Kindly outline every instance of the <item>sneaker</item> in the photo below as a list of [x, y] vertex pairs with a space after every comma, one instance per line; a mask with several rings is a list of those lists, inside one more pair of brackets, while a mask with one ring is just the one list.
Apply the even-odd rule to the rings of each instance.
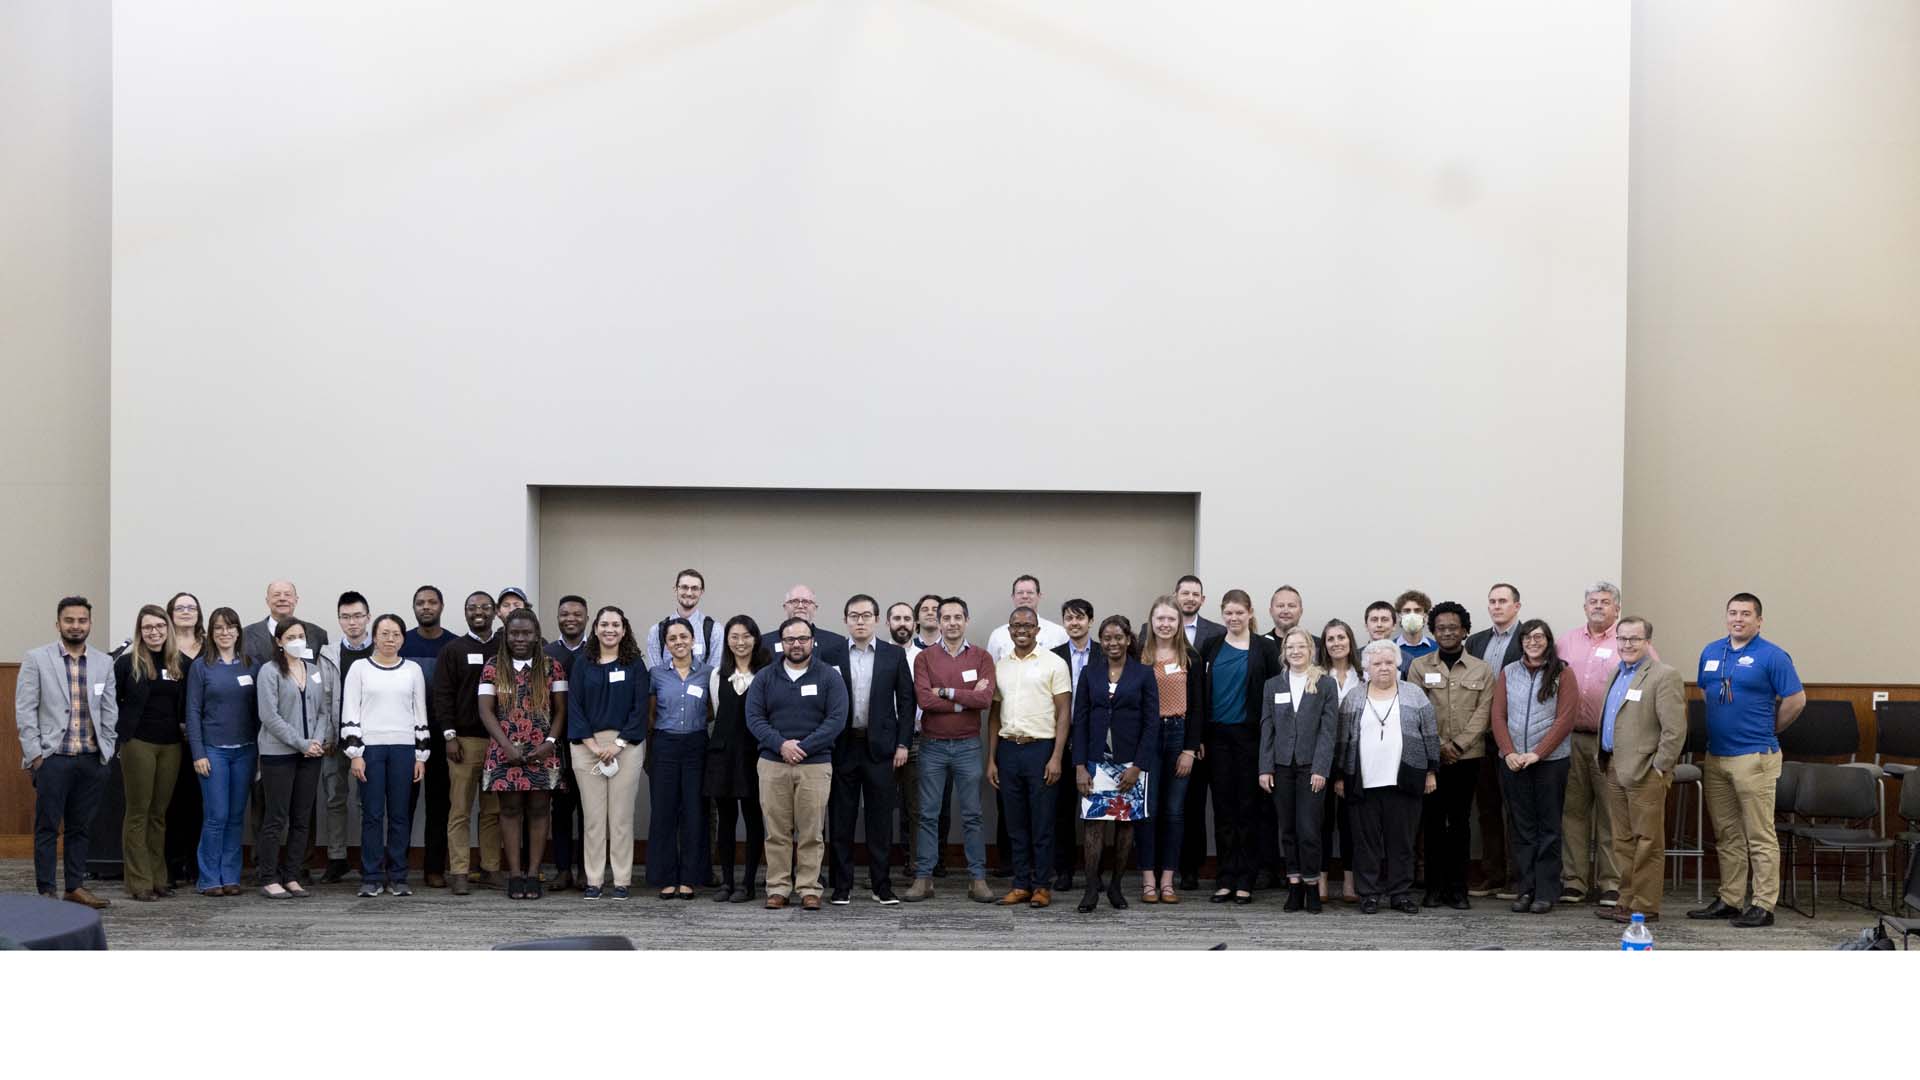
[[1609, 908], [1617, 906], [1619, 901], [1619, 894], [1617, 890], [1608, 890], [1601, 893], [1597, 902], [1600, 906]]
[[369, 898], [381, 896], [383, 890], [383, 884], [376, 882], [366, 881], [361, 884], [357, 894], [359, 898]]
[[582, 891], [582, 899], [590, 901], [600, 900], [601, 896], [601, 887], [588, 884]]
[[624, 886], [615, 886], [612, 891], [612, 899], [618, 901], [624, 901], [630, 899], [630, 891], [628, 887]]
[[1472, 884], [1467, 891], [1468, 896], [1474, 898], [1484, 898], [1496, 896], [1496, 887], [1488, 883]]
[[1558, 902], [1565, 904], [1577, 904], [1584, 903], [1587, 897], [1583, 890], [1570, 886], [1565, 886]]
[[387, 890], [389, 894], [398, 897], [408, 897], [413, 895], [408, 883], [402, 882], [390, 885]]
[[850, 904], [851, 900], [851, 890], [846, 888], [840, 888], [833, 891], [830, 902], [836, 906], [845, 906]]
[[890, 885], [883, 884], [875, 887], [872, 891], [871, 896], [874, 901], [883, 905], [896, 905], [901, 902], [899, 898], [893, 891]]

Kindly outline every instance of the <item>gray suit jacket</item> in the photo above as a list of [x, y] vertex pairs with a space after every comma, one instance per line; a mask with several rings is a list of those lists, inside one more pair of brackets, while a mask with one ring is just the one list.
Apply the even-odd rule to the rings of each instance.
[[[71, 718], [66, 666], [62, 656], [62, 647], [57, 641], [31, 650], [22, 661], [16, 692], [16, 724], [22, 751], [22, 767], [29, 767], [35, 759], [52, 753], [58, 746]], [[86, 652], [89, 706], [102, 763], [110, 761], [115, 751], [118, 711], [113, 659], [105, 652], [88, 645]]]
[[[241, 651], [257, 666], [273, 661], [274, 647], [267, 619], [263, 619], [243, 627], [240, 644]], [[306, 630], [307, 646], [317, 656], [322, 648], [326, 646], [329, 639], [325, 630], [307, 620], [299, 619]]]
[[[1262, 692], [1260, 749], [1257, 764], [1258, 772], [1272, 774], [1282, 765], [1309, 764], [1313, 775], [1330, 778], [1339, 721], [1340, 698], [1332, 677], [1323, 674], [1307, 688], [1299, 702], [1291, 700], [1290, 675], [1283, 673], [1267, 680]], [[1275, 698], [1286, 696], [1288, 701], [1276, 703]]]

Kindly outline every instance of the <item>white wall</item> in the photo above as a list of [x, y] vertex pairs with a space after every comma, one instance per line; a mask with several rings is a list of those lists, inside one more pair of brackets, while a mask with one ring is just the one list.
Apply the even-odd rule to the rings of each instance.
[[[1407, 584], [1475, 599], [1496, 576], [1521, 582], [1533, 612], [1571, 618], [1582, 583], [1620, 570], [1629, 14], [1617, 3], [1360, 4], [1091, 2], [1038, 9], [987, 3], [574, 3], [429, 4], [121, 5], [115, 12], [113, 591], [120, 608], [187, 586], [254, 617], [267, 578], [294, 574], [323, 621], [333, 592], [350, 584], [397, 608], [422, 577], [456, 592], [531, 574], [528, 484], [1200, 492], [1198, 561], [1212, 593], [1297, 581], [1315, 618], [1346, 614]], [[167, 453], [185, 426], [229, 467], [191, 476]]]

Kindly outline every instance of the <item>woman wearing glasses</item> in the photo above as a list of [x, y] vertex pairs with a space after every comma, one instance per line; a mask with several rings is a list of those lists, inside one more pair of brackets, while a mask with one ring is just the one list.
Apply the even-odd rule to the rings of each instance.
[[1516, 913], [1544, 914], [1550, 911], [1561, 887], [1561, 819], [1571, 764], [1569, 739], [1578, 707], [1579, 688], [1573, 671], [1556, 653], [1552, 631], [1543, 620], [1526, 620], [1518, 629], [1523, 656], [1503, 669], [1494, 689], [1490, 727], [1503, 762], [1499, 776], [1512, 827], [1512, 877], [1519, 895], [1510, 909]]
[[[190, 754], [183, 752], [180, 757], [174, 796], [168, 810], [165, 825], [165, 855], [170, 885], [194, 881], [196, 852], [199, 844], [203, 810], [199, 785]], [[180, 660], [182, 677], [206, 649], [207, 637], [202, 607], [196, 595], [180, 591], [169, 600], [167, 607], [173, 631], [174, 644]], [[170, 887], [157, 890], [164, 896], [171, 893]]]

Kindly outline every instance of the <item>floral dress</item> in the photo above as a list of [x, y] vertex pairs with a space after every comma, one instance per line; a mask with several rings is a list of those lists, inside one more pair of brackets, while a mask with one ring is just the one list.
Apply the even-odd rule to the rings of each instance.
[[[541, 747], [554, 728], [551, 712], [552, 693], [567, 691], [566, 675], [559, 662], [542, 654], [533, 661], [514, 665], [512, 697], [499, 693], [497, 686], [498, 675], [496, 662], [489, 662], [481, 672], [480, 693], [496, 697], [495, 712], [506, 739], [529, 754]], [[489, 741], [481, 788], [488, 792], [555, 791], [565, 788], [558, 754], [517, 765], [510, 763], [498, 743]], [[548, 683], [548, 708], [535, 712], [531, 703], [534, 663], [544, 664]], [[563, 737], [558, 741], [559, 755], [568, 752]]]

